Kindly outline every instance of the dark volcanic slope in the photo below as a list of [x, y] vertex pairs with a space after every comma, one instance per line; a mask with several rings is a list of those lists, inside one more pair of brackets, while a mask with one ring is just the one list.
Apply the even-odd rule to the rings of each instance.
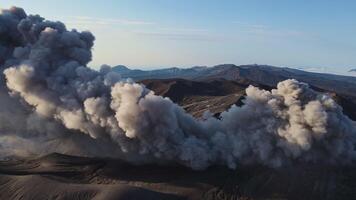
[[[209, 110], [212, 114], [217, 115], [231, 107], [233, 104], [241, 105], [243, 97], [245, 94], [245, 90], [248, 85], [251, 84], [270, 91], [272, 87], [256, 83], [250, 81], [240, 82], [222, 79], [214, 79], [202, 81], [194, 81], [182, 79], [151, 79], [139, 81], [147, 86], [146, 87], [152, 90], [157, 94], [162, 96], [169, 97], [171, 100], [180, 105], [189, 113], [196, 117], [201, 117], [203, 113]], [[329, 93], [343, 108], [344, 113], [352, 119], [356, 121], [356, 99], [351, 96], [337, 94], [337, 93], [311, 86], [317, 91]]]
[[141, 199], [163, 200], [194, 199], [201, 199], [205, 200], [214, 199], [307, 199], [333, 200], [338, 199], [356, 199], [355, 183], [356, 173], [353, 167], [332, 167], [309, 165], [303, 165], [274, 169], [258, 166], [251, 166], [241, 167], [236, 170], [229, 170], [225, 168], [216, 167], [203, 171], [193, 171], [189, 169], [177, 166], [159, 166], [155, 165], [133, 166], [118, 160], [99, 159], [68, 156], [57, 154], [52, 154], [46, 157], [30, 159], [6, 161], [0, 162], [0, 199], [34, 199], [38, 200], [47, 199], [79, 199], [83, 200], [96, 199], [118, 199], [122, 200]]
[[[169, 97], [174, 101], [182, 106], [189, 112], [195, 116], [201, 116], [204, 111], [209, 110], [215, 114], [220, 113], [241, 100], [241, 94], [243, 94], [241, 87], [245, 87], [250, 84], [259, 86], [265, 89], [275, 88], [278, 82], [292, 78], [308, 83], [311, 87], [324, 92], [330, 92], [344, 109], [344, 113], [354, 120], [356, 120], [356, 77], [343, 76], [328, 74], [314, 73], [288, 68], [276, 67], [264, 65], [244, 65], [238, 66], [230, 64], [225, 64], [212, 67], [194, 67], [186, 69], [174, 68], [147, 71], [139, 70], [132, 70], [122, 66], [114, 67], [114, 70], [120, 73], [124, 77], [129, 77], [144, 83], [158, 94]], [[160, 81], [159, 79], [173, 79]], [[191, 80], [185, 82], [181, 79]]]
[[194, 67], [186, 69], [174, 68], [147, 71], [139, 70], [131, 70], [122, 66], [112, 68], [124, 77], [134, 78], [134, 80], [155, 79], [161, 79], [182, 78], [192, 80], [214, 80], [219, 79], [232, 80], [241, 83], [252, 83], [270, 86], [271, 87], [275, 87], [278, 82], [292, 78], [302, 81], [319, 88], [330, 91], [337, 92], [338, 94], [356, 97], [356, 77], [343, 76], [337, 75], [317, 73], [308, 72], [284, 67], [276, 67], [265, 65], [242, 65], [238, 66], [231, 64], [225, 64], [212, 67]]
[[249, 85], [238, 83], [234, 81], [220, 80], [207, 81], [203, 82], [193, 81], [181, 79], [154, 79], [152, 80], [145, 80], [141, 81], [147, 87], [152, 90], [157, 94], [162, 96], [169, 97], [173, 101], [177, 103], [194, 116], [197, 117], [201, 117], [205, 111], [209, 111], [213, 114], [218, 114], [226, 110], [234, 104], [241, 104], [241, 100], [245, 92], [245, 88]]

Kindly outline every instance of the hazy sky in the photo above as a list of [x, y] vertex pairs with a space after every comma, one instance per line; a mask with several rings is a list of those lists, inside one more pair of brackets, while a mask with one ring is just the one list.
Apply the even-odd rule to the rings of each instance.
[[154, 68], [175, 66], [184, 67], [199, 65], [213, 65], [222, 63], [249, 64], [255, 63], [294, 67], [312, 67], [308, 70], [336, 72], [344, 72], [351, 68], [356, 68], [356, 1], [352, 0], [268, 0], [230, 0], [103, 0], [99, 1], [81, 0], [22, 0], [1, 0], [0, 5], [3, 9], [13, 5], [23, 7], [28, 14], [39, 14], [50, 20], [59, 20], [65, 22], [68, 28], [74, 28], [92, 31], [96, 37], [93, 60], [89, 65], [96, 67], [104, 63], [112, 65], [122, 64], [133, 67], [144, 68]]

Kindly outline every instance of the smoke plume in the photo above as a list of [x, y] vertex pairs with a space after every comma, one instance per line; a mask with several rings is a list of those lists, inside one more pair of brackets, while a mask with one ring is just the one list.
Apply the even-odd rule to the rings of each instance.
[[0, 13], [0, 68], [2, 73], [0, 80], [0, 151], [1, 155], [22, 154], [41, 154], [55, 152], [93, 156], [112, 156], [134, 161], [139, 160], [180, 163], [195, 169], [203, 169], [211, 165], [224, 165], [233, 168], [240, 164], [257, 163], [275, 167], [294, 162], [316, 162], [330, 164], [349, 163], [355, 159], [355, 123], [342, 113], [342, 109], [327, 95], [313, 91], [308, 85], [294, 80], [286, 80], [277, 84], [277, 89], [267, 91], [251, 86], [246, 89], [246, 96], [243, 107], [232, 106], [228, 111], [221, 113], [221, 119], [210, 117], [198, 121], [169, 99], [156, 95], [142, 85], [129, 80], [124, 80], [108, 66], [103, 65], [98, 72], [85, 66], [91, 60], [94, 37], [90, 32], [73, 30], [67, 30], [63, 23], [48, 21], [38, 15], [27, 15], [22, 8], [13, 7]]

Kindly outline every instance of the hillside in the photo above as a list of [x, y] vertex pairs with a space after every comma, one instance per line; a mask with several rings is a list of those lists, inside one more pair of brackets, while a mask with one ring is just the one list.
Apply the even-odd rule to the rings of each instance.
[[78, 199], [82, 200], [97, 199], [116, 199], [179, 200], [188, 199], [193, 200], [202, 199], [209, 200], [232, 199], [269, 199], [273, 200], [282, 199], [320, 199], [324, 200], [343, 199], [356, 199], [356, 194], [354, 189], [356, 174], [352, 166], [348, 167], [340, 167], [313, 165], [301, 165], [289, 166], [278, 169], [273, 169], [261, 166], [242, 166], [234, 170], [216, 166], [203, 171], [194, 171], [190, 169], [178, 166], [140, 165], [136, 166], [117, 160], [101, 158], [89, 158], [70, 156], [59, 154], [51, 154], [44, 157], [36, 158], [16, 159], [0, 162], [0, 199]]
[[[203, 116], [204, 112], [209, 111], [214, 115], [218, 117], [221, 112], [225, 111], [233, 105], [243, 105], [242, 101], [245, 94], [245, 89], [251, 84], [270, 91], [272, 87], [251, 82], [247, 83], [240, 83], [235, 81], [222, 79], [214, 79], [202, 81], [194, 81], [182, 79], [148, 79], [139, 81], [147, 86], [146, 87], [152, 90], [157, 94], [162, 96], [169, 97], [174, 102], [178, 104], [195, 117], [199, 118]], [[323, 92], [329, 93], [343, 108], [344, 113], [354, 120], [356, 120], [356, 106], [355, 99], [351, 96], [340, 95], [334, 92], [314, 87], [313, 89]]]
[[141, 70], [131, 70], [127, 68], [124, 70], [118, 70], [118, 67], [113, 67], [113, 70], [119, 72], [123, 78], [131, 78], [135, 80], [154, 79], [162, 79], [181, 78], [190, 80], [201, 81], [221, 79], [236, 81], [236, 82], [244, 84], [259, 84], [271, 87], [275, 87], [278, 82], [292, 78], [309, 84], [315, 87], [336, 93], [340, 95], [346, 95], [355, 98], [356, 96], [356, 77], [335, 75], [330, 74], [314, 73], [290, 68], [280, 67], [276, 67], [265, 65], [244, 65], [238, 66], [231, 64], [225, 64], [212, 67], [194, 67], [185, 69], [175, 68], [171, 68], [147, 71]]
[[240, 105], [243, 103], [241, 101], [245, 92], [245, 88], [249, 85], [237, 83], [233, 81], [221, 80], [215, 80], [202, 82], [179, 79], [151, 79], [141, 81], [147, 87], [152, 90], [157, 94], [162, 96], [169, 97], [173, 101], [177, 103], [194, 116], [197, 117], [201, 117], [206, 111], [210, 111], [212, 114], [217, 115], [222, 112], [228, 109], [231, 105], [236, 104]]

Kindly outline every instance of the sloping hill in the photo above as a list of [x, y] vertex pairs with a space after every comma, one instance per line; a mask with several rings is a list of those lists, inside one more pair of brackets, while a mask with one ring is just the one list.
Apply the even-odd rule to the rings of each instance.
[[342, 76], [336, 75], [307, 72], [295, 69], [276, 67], [265, 65], [244, 65], [238, 66], [231, 64], [225, 64], [212, 67], [194, 67], [186, 69], [175, 68], [171, 68], [147, 71], [141, 70], [131, 70], [124, 66], [117, 66], [112, 68], [124, 77], [129, 77], [141, 82], [160, 95], [168, 97], [185, 108], [189, 112], [197, 117], [201, 117], [204, 112], [209, 110], [214, 114], [218, 114], [225, 110], [234, 104], [241, 104], [241, 97], [244, 93], [244, 89], [249, 85], [255, 85], [268, 90], [275, 87], [277, 83], [286, 79], [293, 78], [309, 84], [313, 88], [320, 91], [330, 93], [344, 109], [344, 113], [348, 115], [351, 119], [356, 120], [356, 77]]
[[[182, 79], [151, 79], [139, 81], [147, 86], [146, 87], [152, 90], [157, 94], [165, 97], [169, 97], [172, 101], [178, 104], [195, 117], [199, 118], [203, 116], [204, 112], [209, 111], [214, 115], [218, 117], [221, 112], [225, 111], [233, 105], [243, 105], [242, 101], [245, 94], [245, 89], [251, 84], [270, 91], [272, 87], [255, 83], [250, 81], [240, 83], [236, 81], [221, 79], [214, 79], [213, 78], [203, 81], [194, 81]], [[356, 121], [356, 100], [351, 96], [343, 95], [330, 91], [319, 88], [313, 86], [313, 89], [322, 92], [329, 93], [343, 108], [344, 113], [352, 119]]]
[[98, 199], [118, 199], [122, 200], [137, 199], [168, 200], [180, 200], [184, 199], [197, 200], [202, 199], [206, 200], [237, 199], [269, 199], [273, 200], [282, 199], [298, 200], [303, 199], [317, 200], [352, 199], [356, 198], [355, 184], [356, 174], [353, 166], [346, 167], [340, 166], [301, 165], [287, 166], [283, 168], [273, 169], [257, 165], [251, 166], [241, 166], [234, 170], [216, 166], [203, 171], [196, 171], [176, 165], [165, 166], [159, 165], [145, 165], [135, 166], [122, 161], [102, 158], [89, 158], [70, 156], [58, 154], [52, 154], [44, 157], [0, 161], [0, 199], [26, 199], [76, 199], [81, 200]]
[[141, 81], [147, 87], [152, 90], [157, 94], [162, 96], [169, 97], [173, 101], [177, 103], [194, 116], [197, 117], [201, 117], [206, 111], [210, 111], [212, 114], [217, 115], [222, 112], [226, 110], [234, 104], [242, 104], [241, 100], [245, 93], [245, 88], [249, 85], [237, 83], [233, 81], [221, 80], [214, 80], [202, 82], [186, 80], [182, 79], [154, 79], [150, 80], [145, 80]]
[[286, 79], [294, 78], [300, 81], [305, 82], [315, 87], [345, 95], [356, 97], [356, 77], [308, 72], [290, 68], [275, 67], [266, 65], [242, 65], [238, 66], [231, 64], [225, 64], [212, 67], [195, 67], [186, 69], [174, 68], [147, 71], [139, 70], [117, 70], [117, 67], [112, 68], [119, 73], [125, 78], [133, 78], [134, 80], [155, 79], [164, 79], [179, 78], [202, 81], [203, 80], [214, 80], [219, 79], [232, 80], [239, 83], [250, 84], [259, 84], [271, 87], [275, 87], [277, 83]]

